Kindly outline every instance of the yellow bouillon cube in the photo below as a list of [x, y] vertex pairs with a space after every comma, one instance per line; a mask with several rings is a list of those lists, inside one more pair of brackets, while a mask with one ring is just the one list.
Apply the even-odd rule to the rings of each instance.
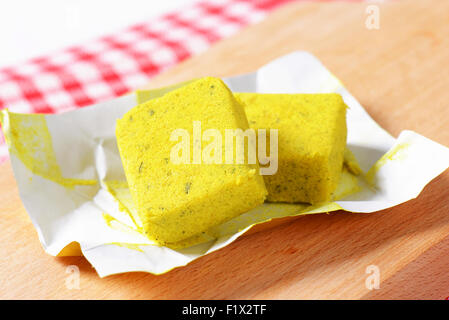
[[265, 175], [264, 180], [269, 193], [266, 200], [274, 202], [304, 202], [313, 204], [330, 200], [337, 186], [341, 174], [346, 143], [347, 130], [346, 123], [346, 106], [339, 94], [270, 94], [236, 93], [235, 97], [244, 107], [251, 128], [258, 129], [278, 129], [278, 171], [273, 175]]
[[[225, 129], [248, 129], [248, 123], [243, 109], [223, 82], [219, 79], [208, 77], [190, 83], [163, 96], [146, 102], [133, 108], [117, 121], [116, 133], [118, 145], [130, 191], [148, 237], [160, 244], [174, 243], [200, 233], [215, 225], [225, 222], [263, 203], [267, 193], [262, 176], [260, 176], [258, 164], [211, 163], [198, 163], [191, 155], [200, 142], [192, 138], [189, 144], [190, 155], [185, 163], [174, 162], [171, 156], [173, 149], [178, 142], [172, 139], [173, 132], [180, 129], [191, 137], [195, 136], [193, 123], [200, 123], [202, 130], [215, 129], [225, 137]], [[224, 159], [225, 143], [221, 143], [221, 149]]]

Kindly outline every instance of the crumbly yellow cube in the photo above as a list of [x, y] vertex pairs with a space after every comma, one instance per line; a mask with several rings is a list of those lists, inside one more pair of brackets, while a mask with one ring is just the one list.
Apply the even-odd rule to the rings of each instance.
[[265, 175], [264, 179], [268, 192], [267, 200], [274, 202], [304, 202], [313, 204], [330, 200], [339, 180], [342, 170], [346, 141], [347, 130], [346, 125], [346, 106], [339, 94], [270, 94], [236, 93], [235, 96], [244, 106], [250, 127], [254, 129], [278, 129], [278, 171], [273, 175]]
[[[177, 242], [204, 231], [213, 226], [231, 219], [263, 203], [267, 193], [263, 179], [260, 175], [258, 164], [241, 164], [209, 163], [193, 164], [194, 145], [198, 146], [198, 141], [194, 141], [193, 122], [201, 121], [201, 130], [216, 129], [225, 137], [225, 129], [248, 129], [248, 123], [243, 109], [223, 82], [219, 79], [207, 77], [190, 83], [163, 96], [146, 102], [133, 108], [117, 121], [116, 134], [119, 149], [131, 194], [148, 237], [161, 245]], [[169, 138], [176, 129], [183, 129], [190, 134], [190, 163], [173, 163], [171, 156], [172, 148], [180, 142]], [[225, 153], [225, 143], [222, 143], [223, 160]], [[203, 141], [202, 150], [208, 145]]]

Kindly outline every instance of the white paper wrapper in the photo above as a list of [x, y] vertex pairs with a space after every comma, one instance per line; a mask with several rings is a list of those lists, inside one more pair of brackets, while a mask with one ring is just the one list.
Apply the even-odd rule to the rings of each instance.
[[359, 103], [325, 67], [311, 54], [304, 52], [295, 52], [275, 60], [253, 73], [224, 79], [233, 92], [286, 93], [317, 93], [336, 92], [341, 94], [349, 108], [347, 115], [348, 133], [348, 146], [356, 157], [366, 176], [354, 180], [360, 190], [335, 202], [319, 206], [279, 204], [266, 204], [217, 227], [212, 233], [218, 237], [203, 243], [177, 250], [155, 246], [137, 231], [136, 223], [114, 196], [104, 181], [125, 181], [124, 174], [115, 139], [115, 121], [138, 102], [135, 93], [89, 107], [57, 115], [18, 115], [2, 111], [1, 117], [10, 152], [10, 157], [22, 201], [39, 235], [40, 240], [46, 252], [57, 256], [70, 242], [78, 242], [82, 252], [101, 277], [122, 272], [140, 271], [161, 274], [228, 245], [254, 225], [274, 218], [331, 211], [341, 209], [354, 212], [373, 212], [397, 205], [416, 197], [429, 182], [449, 167], [449, 149], [411, 131], [403, 131], [396, 140], [374, 122]]

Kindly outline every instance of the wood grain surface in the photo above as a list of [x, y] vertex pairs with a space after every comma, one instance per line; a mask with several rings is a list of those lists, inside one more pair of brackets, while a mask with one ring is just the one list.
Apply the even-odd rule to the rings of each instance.
[[[449, 171], [444, 173], [429, 184], [418, 198], [390, 209], [370, 214], [355, 214], [343, 212], [302, 217], [241, 238], [225, 248], [161, 276], [142, 273], [129, 273], [100, 279], [84, 257], [53, 257], [44, 253], [34, 229], [20, 201], [10, 165], [5, 164], [0, 167], [0, 298], [113, 299], [376, 299], [445, 299], [449, 293]], [[403, 129], [414, 130], [449, 147], [449, 1], [403, 1], [380, 4], [380, 30], [368, 30], [365, 25], [367, 4], [341, 3], [293, 3], [279, 9], [261, 23], [219, 43], [206, 52], [173, 68], [153, 81], [148, 87], [154, 87], [204, 75], [227, 76], [251, 71], [277, 57], [295, 50], [311, 51], [337, 76], [368, 111], [375, 120], [395, 136]], [[367, 266], [376, 265], [380, 271], [380, 288], [372, 290], [366, 288]], [[80, 268], [80, 289], [66, 288], [67, 268], [74, 264]]]

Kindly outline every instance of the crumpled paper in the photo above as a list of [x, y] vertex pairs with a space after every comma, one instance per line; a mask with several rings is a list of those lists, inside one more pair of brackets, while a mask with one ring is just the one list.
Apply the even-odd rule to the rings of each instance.
[[352, 151], [365, 174], [357, 178], [346, 171], [341, 183], [339, 200], [321, 205], [310, 206], [305, 204], [265, 204], [222, 225], [212, 228], [205, 238], [183, 245], [179, 249], [155, 246], [139, 232], [139, 220], [135, 213], [128, 190], [115, 138], [115, 121], [142, 99], [156, 98], [171, 88], [149, 91], [140, 91], [89, 107], [55, 115], [34, 115], [16, 114], [3, 110], [0, 114], [0, 118], [10, 152], [10, 158], [22, 201], [37, 231], [44, 250], [51, 255], [69, 254], [74, 242], [78, 242], [82, 253], [96, 270], [100, 277], [124, 272], [139, 271], [161, 274], [228, 245], [255, 225], [275, 218], [340, 210], [355, 212], [372, 212], [395, 206], [418, 196], [425, 185], [449, 167], [449, 149], [412, 131], [403, 131], [396, 140], [377, 124], [334, 76], [313, 56], [306, 52], [294, 52], [271, 62], [253, 73], [223, 79], [233, 92], [285, 93], [319, 93], [338, 92], [349, 107], [347, 115], [348, 133], [348, 148]]

